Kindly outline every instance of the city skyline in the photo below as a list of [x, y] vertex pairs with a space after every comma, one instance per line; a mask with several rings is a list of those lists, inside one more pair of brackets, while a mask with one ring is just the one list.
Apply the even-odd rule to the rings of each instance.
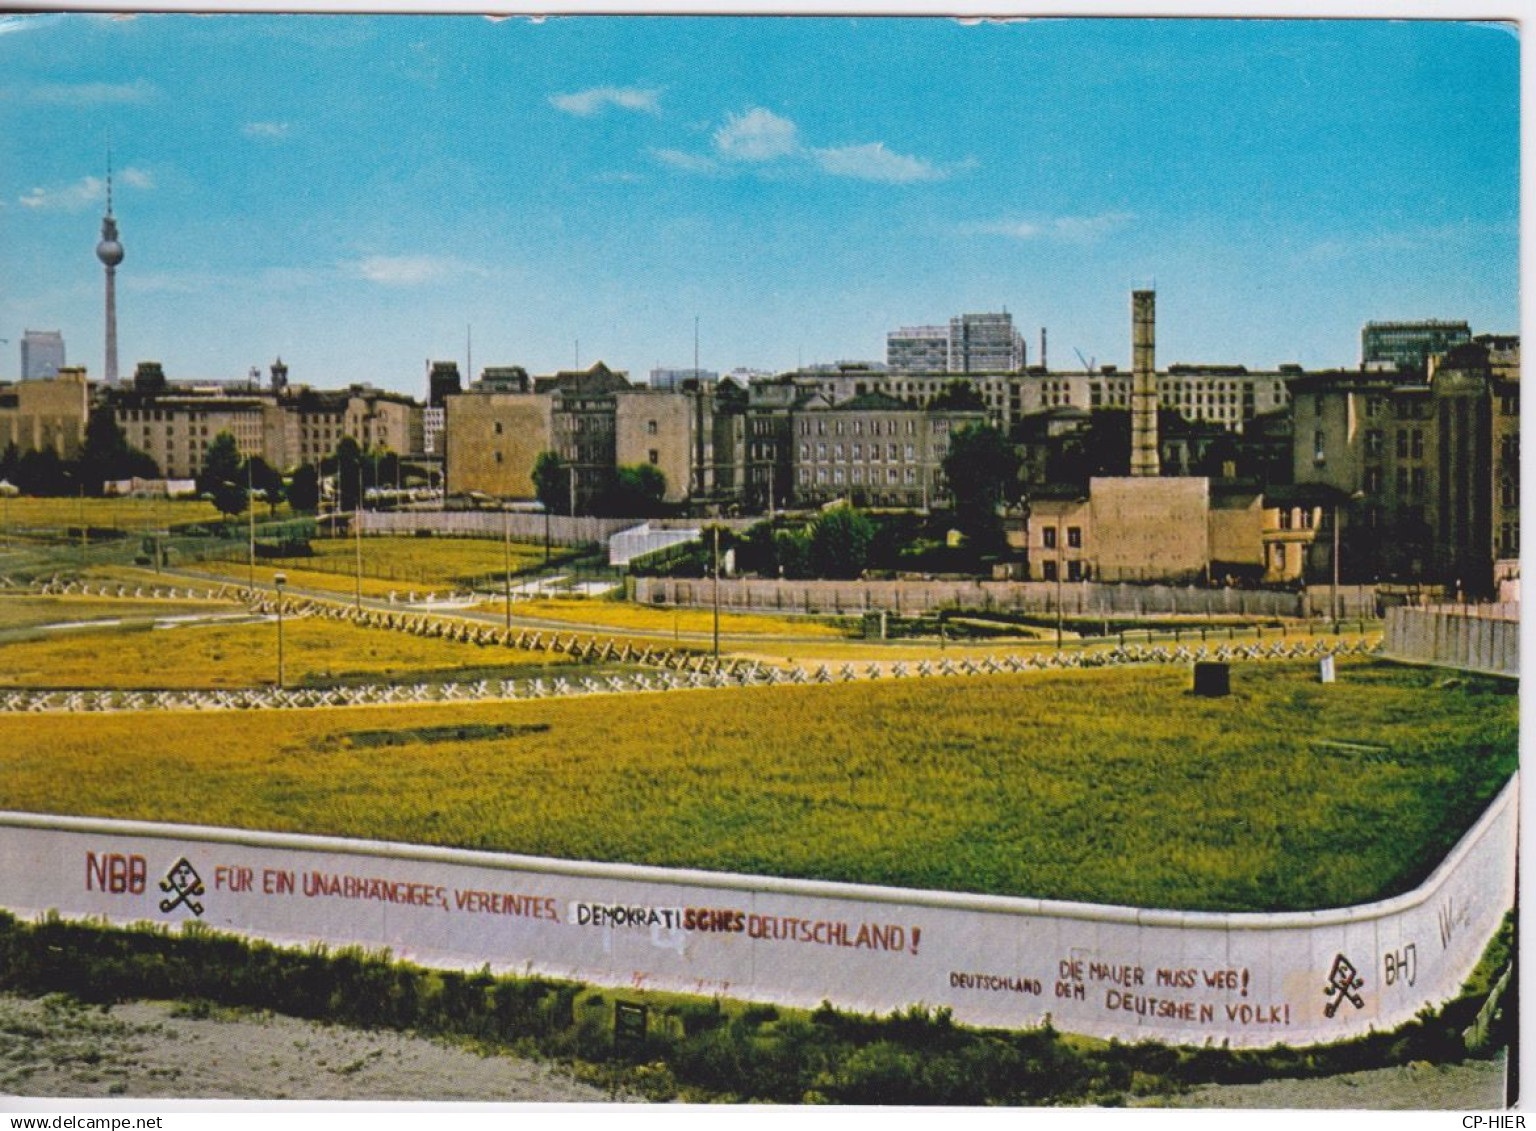
[[1158, 363], [1355, 365], [1364, 322], [1435, 317], [1469, 321], [1474, 332], [1518, 330], [1518, 42], [1510, 27], [1454, 23], [1066, 20], [1003, 25], [915, 19], [583, 18], [539, 22], [458, 17], [34, 17], [0, 18], [0, 248], [0, 337], [18, 341], [24, 326], [59, 327], [93, 377], [102, 378], [102, 274], [93, 250], [105, 204], [106, 150], [114, 150], [114, 207], [129, 254], [118, 278], [121, 371], [157, 359], [172, 379], [236, 379], [281, 355], [301, 384], [366, 383], [422, 395], [428, 358], [465, 362], [471, 325], [474, 365], [520, 364], [537, 373], [601, 360], [640, 377], [654, 367], [692, 367], [694, 317], [699, 317], [701, 367], [782, 369], [845, 358], [882, 361], [889, 330], [1007, 308], [1038, 362], [1039, 328], [1048, 327], [1052, 368], [1080, 368], [1076, 354], [1129, 368], [1128, 291], [1155, 283], [1160, 299]]

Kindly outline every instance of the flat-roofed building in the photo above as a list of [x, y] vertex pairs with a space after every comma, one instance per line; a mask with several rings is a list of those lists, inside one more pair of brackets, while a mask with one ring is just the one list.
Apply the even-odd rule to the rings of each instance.
[[85, 368], [65, 368], [52, 377], [0, 384], [0, 454], [14, 444], [18, 454], [51, 449], [62, 459], [72, 459], [81, 449], [89, 416], [90, 396]]

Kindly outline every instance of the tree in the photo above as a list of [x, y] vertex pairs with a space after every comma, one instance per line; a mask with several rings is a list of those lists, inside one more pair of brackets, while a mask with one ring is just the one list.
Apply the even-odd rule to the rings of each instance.
[[253, 489], [262, 493], [269, 508], [269, 514], [275, 515], [276, 509], [283, 497], [283, 482], [281, 474], [273, 468], [260, 456], [251, 456], [248, 462], [249, 481]]
[[548, 512], [560, 514], [572, 514], [571, 504], [570, 469], [556, 452], [545, 450], [536, 458], [532, 472], [532, 478], [537, 498]]
[[363, 452], [354, 437], [343, 436], [332, 455], [326, 462], [330, 471], [335, 477], [338, 506], [341, 511], [354, 511], [359, 507], [362, 473]]
[[28, 494], [37, 495], [61, 495], [70, 493], [70, 480], [64, 464], [52, 446], [32, 449], [21, 455], [16, 465], [15, 485]]
[[666, 488], [665, 474], [649, 462], [618, 467], [609, 490], [605, 494], [603, 509], [611, 515], [623, 517], [653, 517], [663, 513]]
[[244, 512], [249, 502], [245, 482], [245, 467], [233, 435], [226, 431], [218, 434], [208, 449], [197, 482], [199, 493], [210, 496], [217, 509], [226, 516], [233, 517]]
[[313, 464], [303, 463], [294, 471], [287, 489], [287, 497], [293, 510], [314, 513], [318, 508], [320, 494], [318, 469]]
[[812, 526], [810, 542], [810, 562], [816, 576], [830, 578], [857, 578], [867, 566], [870, 548], [875, 536], [874, 525], [866, 515], [846, 505], [839, 505], [821, 513]]
[[954, 411], [985, 411], [986, 405], [985, 400], [970, 381], [956, 379], [946, 383], [940, 392], [933, 397], [928, 406], [931, 410]]
[[981, 554], [1000, 551], [1005, 543], [1001, 521], [997, 513], [999, 505], [1015, 498], [1019, 489], [1020, 459], [1003, 433], [988, 425], [970, 425], [953, 434], [943, 464], [944, 473], [954, 500], [955, 522], [974, 550]]
[[82, 449], [77, 461], [81, 481], [89, 494], [101, 494], [105, 482], [136, 477], [158, 478], [159, 470], [152, 457], [127, 443], [125, 431], [117, 424], [112, 409], [103, 407], [93, 410], [88, 419]]

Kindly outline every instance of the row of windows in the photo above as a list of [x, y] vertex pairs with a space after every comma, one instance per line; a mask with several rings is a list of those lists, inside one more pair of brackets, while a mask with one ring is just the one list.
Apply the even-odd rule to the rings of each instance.
[[[880, 462], [883, 449], [885, 462], [914, 461], [917, 457], [915, 444], [909, 442], [903, 446], [893, 443], [885, 445], [871, 443], [868, 447], [868, 462]], [[848, 447], [848, 457], [853, 461], [865, 460], [865, 449], [863, 443], [855, 442]], [[815, 459], [825, 462], [828, 458], [828, 445], [824, 442], [817, 442], [815, 449]], [[831, 460], [841, 462], [845, 457], [845, 445], [833, 444], [831, 448]], [[811, 459], [811, 445], [803, 442], [800, 446], [800, 457], [803, 462]], [[935, 445], [933, 450], [935, 457], [941, 457], [947, 449], [947, 445]]]
[[[907, 435], [915, 435], [917, 431], [917, 421], [909, 418], [903, 422], [890, 418], [884, 424], [883, 434], [881, 420], [869, 421], [869, 435], [874, 436], [896, 436], [902, 430]], [[841, 436], [845, 434], [845, 423], [851, 435], [860, 436], [864, 435], [864, 420], [855, 420], [848, 422], [837, 420], [833, 422], [833, 435]], [[937, 434], [947, 432], [951, 423], [947, 419], [931, 421], [932, 431]], [[827, 421], [818, 419], [815, 423], [815, 434], [821, 437], [828, 434]], [[812, 435], [812, 420], [802, 418], [800, 432], [802, 436]]]
[[[1053, 549], [1057, 547], [1059, 535], [1057, 526], [1046, 526], [1041, 528], [1042, 546], [1046, 549]], [[1080, 548], [1082, 544], [1082, 528], [1077, 526], [1068, 526], [1066, 530], [1066, 545], [1071, 548]]]
[[[813, 469], [801, 466], [798, 473], [798, 480], [803, 486], [814, 482], [819, 485], [831, 484], [837, 486], [849, 483], [856, 486], [865, 484], [865, 468], [857, 466], [847, 469], [840, 467], [828, 468], [820, 467]], [[895, 468], [887, 468], [882, 481], [889, 485], [907, 484], [915, 486], [919, 481], [916, 467], [908, 467], [903, 470]], [[882, 482], [881, 469], [871, 467], [868, 471], [868, 485], [875, 486]]]

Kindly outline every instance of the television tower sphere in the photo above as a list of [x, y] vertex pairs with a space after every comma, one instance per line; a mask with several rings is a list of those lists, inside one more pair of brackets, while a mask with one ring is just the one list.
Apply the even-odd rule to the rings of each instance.
[[101, 262], [108, 267], [115, 267], [123, 261], [125, 252], [119, 240], [115, 219], [109, 214], [103, 219], [102, 238], [97, 247], [96, 253]]

